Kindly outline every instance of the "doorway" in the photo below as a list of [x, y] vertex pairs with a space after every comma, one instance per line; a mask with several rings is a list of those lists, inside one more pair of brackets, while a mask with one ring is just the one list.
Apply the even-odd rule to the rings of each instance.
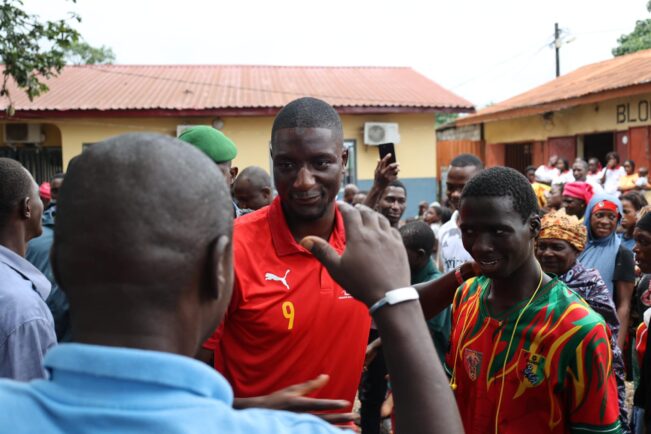
[[55, 174], [63, 171], [62, 156], [62, 149], [59, 147], [38, 147], [31, 145], [25, 145], [17, 147], [0, 147], [0, 157], [9, 158], [19, 161], [33, 176], [36, 182], [39, 184], [50, 180]]
[[584, 147], [584, 158], [587, 162], [591, 158], [597, 158], [604, 166], [605, 162], [605, 158], [606, 154], [613, 151], [615, 142], [614, 137], [614, 133], [610, 132], [608, 133], [601, 133], [584, 135], [583, 139]]
[[532, 165], [532, 146], [529, 142], [525, 144], [505, 144], [505, 166], [510, 167], [522, 173], [524, 173], [527, 166]]

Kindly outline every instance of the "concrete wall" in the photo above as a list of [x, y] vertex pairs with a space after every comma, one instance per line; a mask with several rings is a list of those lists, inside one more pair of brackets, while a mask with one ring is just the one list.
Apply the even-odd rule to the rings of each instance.
[[545, 163], [551, 154], [556, 154], [571, 161], [576, 157], [585, 155], [584, 135], [596, 133], [614, 133], [614, 148], [623, 160], [629, 158], [635, 160], [638, 166], [651, 166], [651, 147], [649, 143], [649, 129], [651, 125], [651, 93], [603, 101], [538, 115], [484, 123], [485, 153], [487, 166], [504, 165], [505, 144], [516, 143], [530, 143], [532, 147], [532, 164], [537, 165]]
[[605, 101], [599, 103], [580, 106], [554, 112], [550, 116], [536, 115], [500, 121], [488, 122], [484, 124], [484, 137], [487, 144], [529, 142], [541, 140], [546, 140], [551, 137], [561, 137], [604, 132], [624, 131], [630, 128], [645, 125], [651, 125], [651, 93], [642, 95]]

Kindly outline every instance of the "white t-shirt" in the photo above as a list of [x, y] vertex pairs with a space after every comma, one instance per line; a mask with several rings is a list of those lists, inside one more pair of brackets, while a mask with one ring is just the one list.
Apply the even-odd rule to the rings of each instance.
[[448, 272], [453, 270], [459, 265], [472, 260], [471, 255], [467, 252], [463, 246], [460, 229], [457, 224], [459, 214], [456, 210], [452, 215], [449, 221], [444, 224], [439, 230], [439, 258], [443, 268], [443, 272]]
[[556, 167], [550, 167], [545, 165], [541, 165], [536, 169], [535, 174], [536, 180], [539, 182], [550, 184], [555, 178], [559, 176], [560, 172]]
[[439, 222], [440, 223], [434, 223], [430, 224], [430, 227], [433, 232], [435, 237], [438, 239], [439, 239], [439, 231], [442, 226], [443, 225]]
[[618, 168], [612, 169], [605, 168], [605, 181], [603, 186], [605, 194], [610, 194], [619, 197], [620, 193], [618, 190], [619, 182], [621, 177], [626, 175], [626, 170], [621, 166], [616, 167]]
[[635, 184], [637, 187], [641, 187], [644, 189], [645, 189], [648, 183], [648, 178], [646, 177], [639, 177]]
[[552, 181], [552, 185], [557, 184], [564, 184], [575, 181], [572, 171], [567, 171], [567, 172], [559, 174], [559, 175], [555, 177]]
[[593, 183], [601, 185], [601, 180], [603, 176], [603, 173], [605, 169], [600, 169], [596, 174], [592, 174], [588, 173], [586, 176], [586, 182], [591, 183]]
[[593, 194], [600, 194], [604, 193], [603, 188], [599, 182], [595, 182], [588, 179], [587, 178], [586, 183], [592, 186], [593, 190]]

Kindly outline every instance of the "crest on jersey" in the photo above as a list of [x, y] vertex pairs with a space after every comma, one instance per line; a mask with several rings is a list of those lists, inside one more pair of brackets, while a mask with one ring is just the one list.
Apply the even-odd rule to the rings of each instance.
[[545, 358], [538, 354], [533, 353], [523, 352], [528, 355], [526, 364], [524, 368], [521, 372], [522, 380], [526, 385], [531, 386], [537, 386], [543, 381], [544, 377], [543, 367], [544, 367]]
[[466, 348], [464, 349], [463, 358], [464, 366], [468, 375], [472, 381], [476, 381], [479, 376], [481, 368], [482, 358], [482, 353], [471, 349]]

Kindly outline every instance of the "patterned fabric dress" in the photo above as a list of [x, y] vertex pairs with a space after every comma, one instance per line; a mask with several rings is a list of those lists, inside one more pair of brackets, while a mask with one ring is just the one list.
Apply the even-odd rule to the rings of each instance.
[[625, 368], [621, 350], [617, 344], [617, 338], [620, 326], [615, 307], [607, 287], [596, 269], [588, 269], [578, 262], [573, 267], [559, 278], [571, 289], [581, 296], [595, 312], [599, 313], [603, 317], [611, 332], [611, 348], [613, 352], [613, 371], [616, 377], [620, 410], [620, 421], [624, 432], [629, 432], [628, 425], [628, 413], [625, 403], [626, 396], [625, 381]]
[[[453, 387], [466, 434], [492, 433], [497, 431], [502, 434], [573, 433], [621, 433], [616, 383], [612, 371], [612, 354], [610, 344], [610, 332], [602, 318], [589, 308], [585, 301], [556, 278], [545, 285], [524, 312], [514, 333], [514, 326], [522, 308], [527, 304], [527, 299], [500, 316], [492, 315], [486, 302], [492, 280], [482, 276], [467, 281], [458, 290], [453, 303], [451, 348], [446, 359], [446, 368], [452, 376]], [[513, 344], [506, 355], [510, 340]]]

